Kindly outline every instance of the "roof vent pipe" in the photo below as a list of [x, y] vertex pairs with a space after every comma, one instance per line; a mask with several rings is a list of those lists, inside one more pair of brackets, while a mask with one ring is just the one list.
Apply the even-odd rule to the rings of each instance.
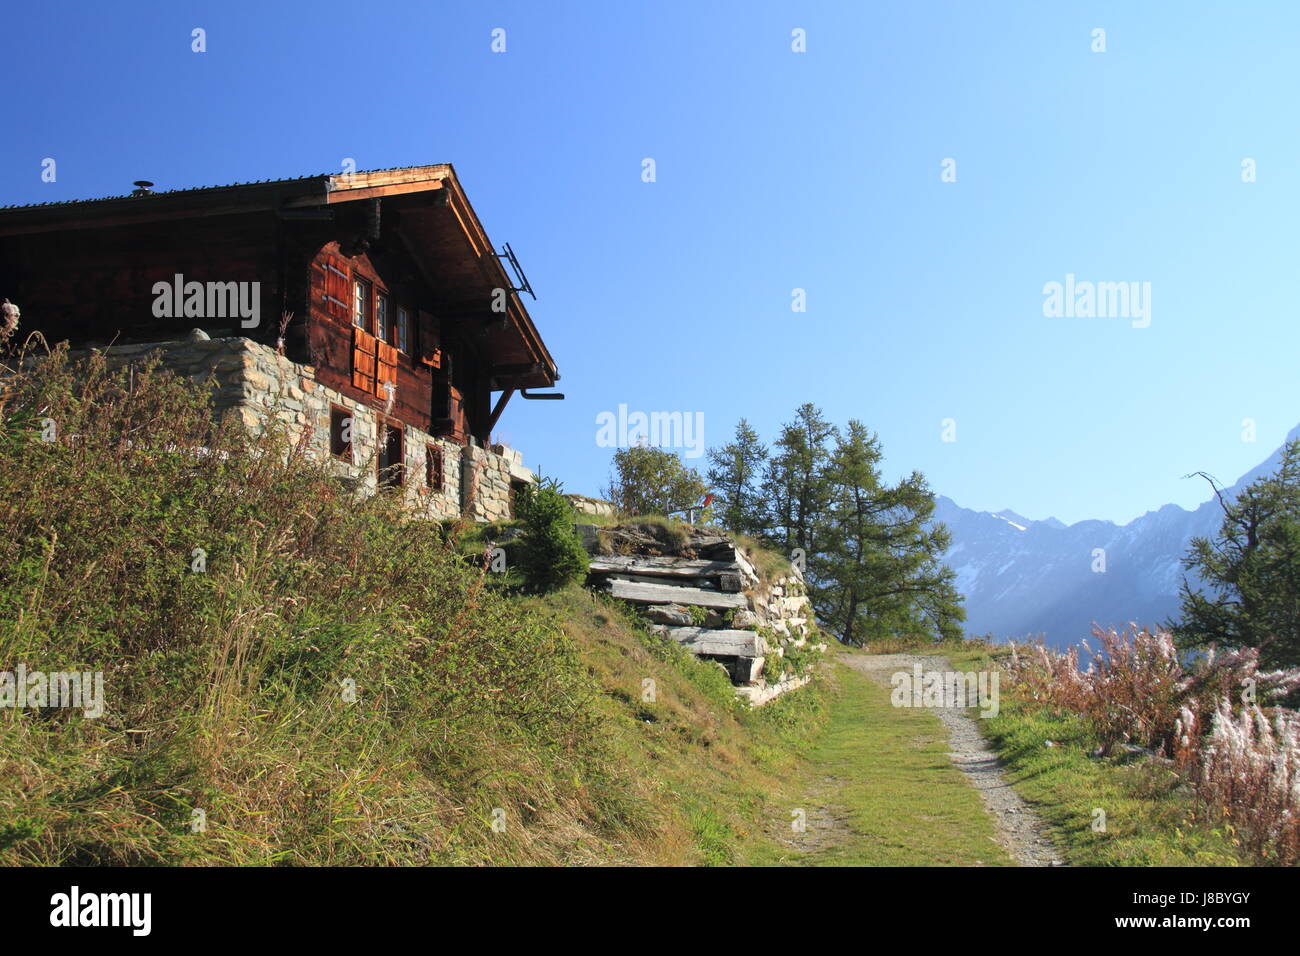
[[152, 195], [152, 188], [155, 184], [149, 181], [142, 180], [132, 183], [136, 188], [130, 195], [134, 197]]

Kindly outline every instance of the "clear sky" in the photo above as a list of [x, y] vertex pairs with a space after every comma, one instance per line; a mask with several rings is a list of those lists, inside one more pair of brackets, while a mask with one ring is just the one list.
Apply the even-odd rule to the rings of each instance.
[[[120, 195], [141, 177], [163, 189], [335, 172], [351, 157], [360, 170], [451, 161], [495, 243], [511, 242], [540, 297], [528, 307], [559, 364], [566, 402], [511, 402], [497, 433], [572, 492], [596, 493], [608, 477], [611, 449], [597, 446], [596, 415], [618, 409], [704, 413], [706, 444], [721, 445], [743, 415], [769, 439], [800, 402], [815, 402], [837, 423], [857, 416], [882, 436], [890, 476], [916, 469], [960, 505], [1039, 518], [1127, 520], [1170, 501], [1190, 507], [1205, 498], [1203, 482], [1180, 477], [1202, 468], [1229, 482], [1266, 457], [1300, 419], [1297, 240], [1300, 187], [1300, 3], [595, 3], [318, 3], [30, 3], [7, 9], [0, 204]], [[1045, 317], [1045, 284], [1076, 281], [1150, 283], [1150, 326], [1122, 317]], [[57, 160], [57, 183], [41, 182], [41, 161]], [[191, 52], [193, 28], [205, 29], [207, 52]], [[792, 289], [805, 289], [806, 312], [792, 312]], [[505, 29], [506, 52], [492, 52], [493, 29]], [[806, 53], [792, 51], [793, 30], [806, 31]], [[1242, 441], [1243, 419], [1255, 420], [1257, 441]], [[1241, 181], [1246, 158], [1255, 160], [1257, 182]], [[956, 161], [956, 182], [941, 181], [947, 158]], [[1105, 29], [1105, 52], [1093, 52], [1095, 28]], [[643, 182], [644, 159], [655, 160], [655, 182]], [[954, 420], [956, 441], [943, 442], [943, 420]]]

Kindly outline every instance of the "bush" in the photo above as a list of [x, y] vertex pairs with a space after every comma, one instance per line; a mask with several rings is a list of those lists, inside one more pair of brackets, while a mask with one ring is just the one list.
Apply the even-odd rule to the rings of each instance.
[[1181, 712], [1188, 709], [1202, 725], [1208, 723], [1220, 700], [1249, 686], [1260, 699], [1282, 698], [1300, 686], [1300, 670], [1262, 672], [1257, 649], [1241, 649], [1222, 654], [1209, 653], [1185, 665], [1169, 632], [1132, 629], [1122, 632], [1097, 628], [1092, 631], [1100, 646], [1094, 651], [1085, 640], [1082, 645], [1092, 658], [1083, 670], [1077, 647], [1060, 654], [1036, 643], [1026, 655], [1013, 641], [1010, 670], [1024, 697], [1087, 716], [1103, 745], [1130, 743], [1171, 754]]
[[559, 485], [552, 479], [546, 479], [521, 490], [516, 500], [516, 513], [523, 523], [523, 531], [515, 553], [527, 587], [537, 593], [556, 590], [571, 582], [584, 578], [589, 568], [588, 555], [577, 533], [572, 506], [563, 495]]
[[1124, 632], [1095, 630], [1101, 646], [1094, 652], [1086, 670], [1081, 670], [1077, 648], [1058, 654], [1038, 643], [1026, 656], [1013, 643], [1009, 671], [1019, 696], [1039, 705], [1084, 716], [1103, 749], [1123, 742], [1153, 749], [1172, 759], [1194, 789], [1206, 815], [1228, 821], [1241, 835], [1235, 841], [1263, 860], [1300, 863], [1300, 714], [1282, 707], [1262, 708], [1258, 702], [1280, 699], [1300, 688], [1300, 670], [1262, 671], [1259, 648], [1242, 648], [1219, 654], [1213, 649], [1189, 663], [1182, 661], [1169, 632], [1138, 630]]

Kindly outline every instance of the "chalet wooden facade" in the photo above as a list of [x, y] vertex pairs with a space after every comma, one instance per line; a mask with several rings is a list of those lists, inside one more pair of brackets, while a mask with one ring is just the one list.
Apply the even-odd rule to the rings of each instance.
[[[506, 257], [494, 248], [449, 164], [154, 193], [145, 184], [126, 197], [0, 209], [0, 294], [23, 306], [24, 329], [39, 329], [51, 343], [66, 340], [73, 349], [100, 347], [128, 357], [145, 345], [183, 341], [198, 328], [211, 341], [249, 340], [261, 369], [283, 379], [283, 391], [271, 389], [336, 457], [360, 458], [340, 432], [340, 423], [357, 411], [373, 422], [374, 453], [400, 484], [424, 471], [430, 490], [444, 487], [442, 457], [463, 448], [488, 449], [489, 436], [512, 394], [555, 385], [558, 370], [519, 295], [522, 276], [508, 273]], [[293, 396], [317, 385], [331, 397], [327, 411]], [[271, 413], [271, 397], [258, 404], [258, 414]]]

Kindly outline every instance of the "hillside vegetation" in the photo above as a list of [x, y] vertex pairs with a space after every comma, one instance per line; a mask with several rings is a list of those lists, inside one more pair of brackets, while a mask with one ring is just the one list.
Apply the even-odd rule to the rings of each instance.
[[574, 585], [547, 596], [510, 595], [460, 552], [461, 527], [410, 518], [391, 496], [359, 497], [273, 430], [253, 439], [235, 423], [212, 424], [203, 387], [150, 368], [113, 373], [96, 359], [76, 368], [57, 352], [34, 373], [8, 378], [0, 397], [0, 671], [103, 672], [105, 710], [97, 719], [72, 708], [0, 708], [0, 864], [137, 864], [730, 863], [766, 840], [770, 820], [783, 814], [766, 804], [826, 716], [823, 691], [811, 687], [752, 713], [737, 701], [723, 671], [648, 633], [617, 605]]

